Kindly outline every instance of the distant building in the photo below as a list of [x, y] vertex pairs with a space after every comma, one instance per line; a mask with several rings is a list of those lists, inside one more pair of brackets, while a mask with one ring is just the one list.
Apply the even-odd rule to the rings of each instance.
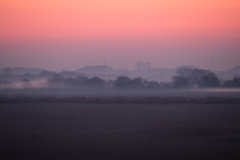
[[11, 68], [4, 68], [4, 74], [13, 74], [13, 69]]
[[136, 70], [147, 70], [151, 68], [151, 66], [150, 62], [142, 62], [140, 61], [136, 63]]

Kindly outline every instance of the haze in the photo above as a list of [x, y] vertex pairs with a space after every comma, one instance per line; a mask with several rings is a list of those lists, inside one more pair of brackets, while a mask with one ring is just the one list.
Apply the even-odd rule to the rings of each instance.
[[240, 0], [62, 0], [0, 0], [0, 134], [1, 140], [0, 159], [19, 159], [30, 160], [47, 159], [70, 160], [89, 159], [99, 160], [124, 159], [149, 160], [153, 159], [216, 160], [222, 159], [233, 160], [239, 159], [240, 155], [240, 32]]
[[36, 0], [2, 0], [0, 7], [0, 64], [3, 67], [33, 67], [59, 71], [62, 69], [74, 70], [89, 65], [103, 65], [105, 58], [108, 65], [114, 68], [121, 68], [134, 69], [137, 61], [150, 61], [153, 67], [162, 68], [173, 68], [182, 65], [189, 65], [196, 66], [199, 60], [199, 67], [205, 69], [210, 69], [210, 58], [213, 57], [214, 71], [225, 70], [235, 66], [239, 65], [240, 55], [240, 24], [239, 20], [240, 14], [240, 2], [237, 0], [197, 0], [193, 1], [187, 0], [171, 0], [167, 1], [149, 0], [124, 0], [118, 1], [104, 0], [100, 1], [94, 0], [68, 1], [44, 0], [40, 1]]

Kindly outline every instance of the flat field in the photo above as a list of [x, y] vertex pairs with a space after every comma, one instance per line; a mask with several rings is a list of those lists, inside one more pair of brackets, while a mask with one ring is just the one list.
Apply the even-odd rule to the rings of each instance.
[[240, 157], [240, 104], [92, 104], [61, 102], [34, 102], [11, 103], [1, 103], [0, 108], [0, 160], [9, 159], [39, 160], [46, 159], [82, 159], [80, 160], [107, 159], [144, 159], [148, 160], [153, 159], [161, 159], [172, 160], [181, 159], [186, 160], [190, 159], [195, 160], [219, 160], [223, 159], [230, 160], [234, 160]]

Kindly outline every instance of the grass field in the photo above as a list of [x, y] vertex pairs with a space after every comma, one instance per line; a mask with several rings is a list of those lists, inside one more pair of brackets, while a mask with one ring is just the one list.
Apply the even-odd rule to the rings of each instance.
[[41, 159], [84, 159], [88, 160], [97, 159], [166, 159], [190, 159], [199, 160], [206, 159], [213, 160], [230, 159], [234, 160], [240, 158], [240, 104], [154, 104], [92, 104], [61, 102], [40, 102], [28, 101], [30, 102], [12, 103], [1, 103], [0, 110], [0, 136], [1, 140], [0, 151], [0, 159], [22, 159], [26, 160]]

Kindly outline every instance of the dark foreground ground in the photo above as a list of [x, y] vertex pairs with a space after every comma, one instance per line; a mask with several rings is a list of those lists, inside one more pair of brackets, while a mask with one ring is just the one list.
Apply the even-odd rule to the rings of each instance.
[[181, 159], [186, 160], [190, 159], [195, 160], [222, 160], [234, 160], [240, 157], [240, 104], [136, 104], [91, 104], [60, 102], [47, 102], [41, 103], [32, 101], [25, 103], [0, 103], [0, 159], [4, 160], [7, 159], [39, 160], [48, 159], [77, 159], [81, 160], [90, 159], [122, 159], [144, 159], [148, 160], [153, 159], [162, 159], [171, 160]]

